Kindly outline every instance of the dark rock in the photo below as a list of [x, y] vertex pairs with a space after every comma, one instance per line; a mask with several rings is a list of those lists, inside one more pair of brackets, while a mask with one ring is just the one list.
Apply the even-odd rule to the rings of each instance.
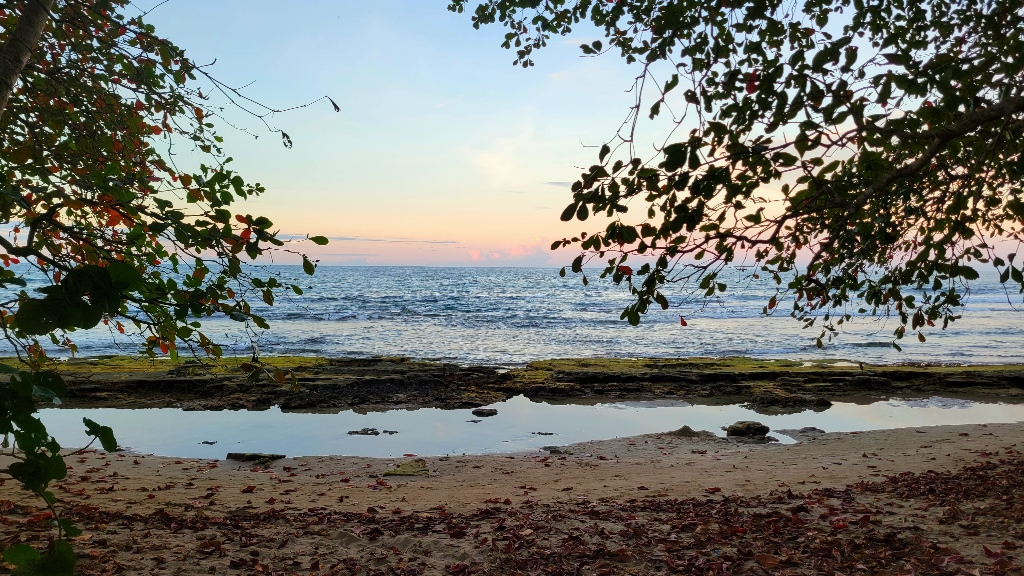
[[476, 419], [470, 419], [472, 420], [467, 420], [467, 422], [472, 423], [478, 423], [482, 422], [482, 420]]
[[825, 431], [815, 427], [804, 427], [800, 429], [779, 429], [774, 431], [785, 435], [799, 442], [812, 441], [820, 438], [825, 432]]
[[228, 453], [225, 459], [243, 462], [258, 461], [268, 461], [286, 458], [286, 455], [280, 454], [254, 453]]
[[374, 428], [363, 428], [359, 430], [348, 431], [348, 434], [351, 435], [378, 436], [381, 432]]
[[389, 435], [393, 435], [398, 433], [398, 431], [390, 430], [382, 430], [382, 433]]
[[715, 435], [711, 432], [703, 430], [699, 431], [694, 430], [689, 425], [684, 425], [683, 427], [675, 431], [669, 433], [669, 434], [686, 438], [713, 438]]
[[763, 436], [767, 435], [771, 428], [757, 421], [739, 421], [725, 429], [728, 436], [738, 436], [742, 437]]
[[499, 413], [496, 409], [484, 408], [477, 408], [472, 411], [472, 415], [479, 417], [488, 417], [495, 416]]
[[554, 435], [554, 433], [548, 432], [532, 432], [532, 434], [536, 435], [545, 436], [549, 436]]
[[205, 445], [213, 445], [217, 444], [217, 441], [203, 441], [199, 443]]

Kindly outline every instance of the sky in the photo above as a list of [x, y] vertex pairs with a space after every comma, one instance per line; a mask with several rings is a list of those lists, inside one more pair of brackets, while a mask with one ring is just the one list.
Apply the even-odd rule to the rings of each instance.
[[333, 240], [323, 248], [302, 244], [324, 264], [500, 266], [563, 266], [576, 254], [550, 250], [551, 241], [595, 228], [593, 223], [561, 223], [558, 216], [571, 199], [569, 184], [596, 160], [598, 146], [612, 137], [629, 109], [634, 72], [614, 53], [600, 58], [582, 58], [578, 45], [602, 37], [598, 30], [581, 24], [569, 38], [556, 38], [535, 57], [536, 66], [526, 69], [511, 65], [515, 54], [500, 47], [505, 30], [497, 25], [474, 31], [469, 14], [449, 13], [446, 0], [406, 0], [273, 2], [258, 0], [171, 0], [155, 8], [147, 19], [198, 63], [216, 62], [210, 72], [229, 85], [247, 85], [246, 95], [279, 109], [330, 96], [342, 109], [338, 114], [327, 101], [275, 116], [269, 122], [289, 133], [295, 147], [284, 149], [280, 137], [264, 130], [258, 120], [229, 111], [228, 115], [261, 136], [257, 139], [225, 126], [219, 127], [236, 168], [247, 180], [263, 183], [269, 193], [239, 210], [269, 216], [283, 234], [325, 235]]

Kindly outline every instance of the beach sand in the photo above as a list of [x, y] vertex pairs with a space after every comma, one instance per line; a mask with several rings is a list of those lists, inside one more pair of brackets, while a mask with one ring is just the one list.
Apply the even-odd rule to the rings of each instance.
[[[1024, 544], [1021, 523], [1024, 474], [1017, 447], [1024, 444], [1024, 424], [989, 424], [821, 434], [794, 445], [734, 443], [721, 438], [683, 438], [668, 433], [577, 444], [565, 448], [566, 454], [542, 453], [425, 458], [429, 477], [383, 475], [406, 460], [319, 456], [276, 460], [266, 468], [233, 461], [194, 460], [93, 451], [68, 459], [69, 475], [54, 491], [85, 532], [76, 542], [82, 574], [294, 573], [379, 573], [565, 573], [573, 565], [583, 573], [664, 573], [674, 568], [693, 574], [724, 563], [736, 571], [810, 573], [851, 570], [855, 573], [944, 573], [1014, 567], [1014, 546]], [[6, 546], [19, 540], [39, 544], [50, 536], [36, 501], [9, 480], [0, 487], [0, 534]], [[872, 561], [881, 545], [891, 554]]]

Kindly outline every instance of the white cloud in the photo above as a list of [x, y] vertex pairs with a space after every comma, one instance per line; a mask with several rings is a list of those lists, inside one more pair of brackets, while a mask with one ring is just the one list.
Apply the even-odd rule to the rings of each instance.
[[484, 150], [467, 148], [462, 151], [484, 174], [488, 186], [508, 188], [517, 184], [532, 184], [533, 179], [526, 177], [529, 172], [527, 167], [530, 165], [529, 156], [534, 130], [530, 127], [526, 127], [515, 137], [496, 140], [491, 146]]

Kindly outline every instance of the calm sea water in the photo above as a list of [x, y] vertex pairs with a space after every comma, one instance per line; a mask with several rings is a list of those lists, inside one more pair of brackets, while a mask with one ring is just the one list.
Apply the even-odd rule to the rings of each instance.
[[[469, 363], [516, 365], [536, 359], [560, 357], [661, 357], [742, 355], [763, 358], [846, 359], [877, 363], [916, 362], [1001, 363], [1024, 361], [1024, 313], [1019, 311], [1020, 295], [1008, 296], [991, 275], [972, 284], [964, 317], [945, 331], [936, 328], [926, 331], [928, 343], [918, 343], [913, 335], [902, 340], [903, 353], [889, 347], [896, 322], [870, 317], [856, 318], [838, 339], [819, 351], [813, 344], [819, 330], [805, 329], [788, 315], [786, 302], [775, 317], [762, 317], [761, 310], [775, 285], [760, 280], [735, 290], [706, 306], [676, 294], [670, 311], [651, 311], [637, 328], [618, 318], [630, 298], [625, 288], [595, 278], [584, 288], [577, 278], [559, 278], [556, 269], [389, 267], [321, 267], [314, 278], [303, 275], [298, 267], [280, 266], [270, 268], [306, 288], [305, 296], [282, 299], [275, 307], [263, 311], [273, 330], [257, 333], [260, 353], [341, 356], [397, 355]], [[133, 352], [139, 348], [129, 338], [115, 336], [102, 327], [72, 335], [84, 355]], [[250, 350], [241, 324], [228, 320], [204, 320], [205, 330], [240, 355]], [[679, 316], [686, 316], [688, 327], [680, 327]], [[741, 275], [734, 271], [732, 286]]]

